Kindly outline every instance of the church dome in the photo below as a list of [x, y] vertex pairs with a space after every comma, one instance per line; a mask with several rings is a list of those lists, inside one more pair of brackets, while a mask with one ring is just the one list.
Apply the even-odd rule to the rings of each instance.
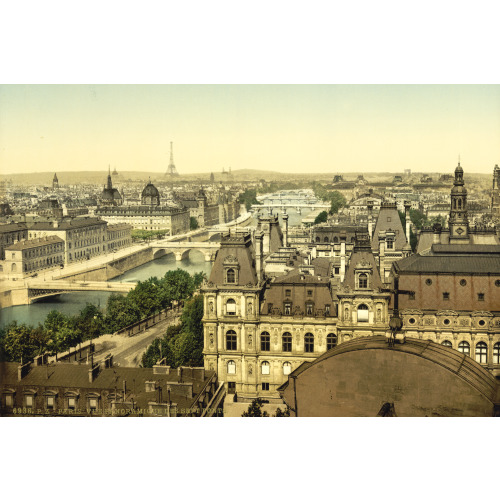
[[160, 195], [158, 189], [149, 181], [145, 187], [142, 192], [141, 199], [141, 203], [144, 205], [160, 205]]

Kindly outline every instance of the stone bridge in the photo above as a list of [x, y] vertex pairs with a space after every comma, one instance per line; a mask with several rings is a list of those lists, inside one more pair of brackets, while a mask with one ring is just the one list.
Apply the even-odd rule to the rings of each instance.
[[220, 247], [220, 243], [211, 241], [199, 242], [182, 241], [178, 242], [166, 241], [159, 240], [151, 243], [150, 245], [153, 250], [153, 256], [155, 259], [170, 254], [174, 254], [177, 261], [178, 261], [188, 258], [191, 251], [200, 251], [204, 256], [206, 261], [210, 261], [214, 259], [217, 251]]
[[125, 283], [98, 281], [76, 281], [54, 280], [49, 281], [35, 280], [29, 280], [26, 285], [28, 290], [28, 304], [43, 298], [68, 292], [81, 291], [104, 291], [122, 293], [127, 293], [135, 287], [137, 283]]
[[293, 209], [300, 210], [305, 208], [312, 209], [322, 209], [329, 210], [331, 206], [330, 204], [322, 202], [300, 203], [294, 203], [286, 204], [281, 201], [283, 200], [276, 200], [276, 203], [265, 203], [257, 205], [257, 204], [252, 205], [251, 208], [256, 211], [268, 209], [279, 209], [282, 211], [286, 212], [287, 209]]

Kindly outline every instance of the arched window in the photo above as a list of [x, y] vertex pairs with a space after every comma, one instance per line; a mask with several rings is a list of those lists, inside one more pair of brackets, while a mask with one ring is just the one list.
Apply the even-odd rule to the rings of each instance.
[[494, 344], [493, 349], [493, 363], [496, 364], [500, 364], [500, 342], [498, 342]]
[[229, 315], [235, 315], [236, 313], [236, 303], [234, 299], [228, 299], [226, 302], [226, 314]]
[[227, 364], [227, 374], [235, 374], [236, 372], [236, 364], [234, 361], [230, 360]]
[[480, 342], [476, 344], [475, 354], [475, 358], [476, 362], [483, 364], [487, 363], [487, 351], [488, 349], [486, 343], [482, 342]]
[[337, 338], [336, 334], [332, 333], [329, 333], [326, 338], [327, 346], [327, 350], [329, 350], [333, 348], [337, 345]]
[[458, 346], [458, 351], [464, 354], [469, 355], [470, 355], [470, 346], [468, 342], [466, 341], [461, 341]]
[[318, 243], [320, 242], [320, 238], [318, 235], [315, 239], [315, 242]]
[[283, 363], [283, 374], [285, 375], [289, 375], [291, 372], [291, 367], [292, 369], [291, 363], [287, 362]]
[[17, 272], [17, 267], [16, 263], [12, 263], [11, 268], [11, 272]]
[[452, 347], [452, 343], [450, 341], [446, 340], [445, 340], [440, 344], [443, 346], [452, 348], [450, 347]]
[[282, 337], [282, 348], [283, 352], [292, 352], [292, 337], [291, 333], [287, 332], [285, 332]]
[[329, 239], [326, 235], [324, 238], [324, 242], [327, 243], [329, 242]]
[[270, 334], [267, 332], [262, 332], [261, 335], [261, 351], [270, 351]]
[[314, 352], [314, 335], [311, 333], [306, 333], [304, 337], [304, 348], [306, 353], [310, 353]]
[[237, 350], [237, 335], [235, 331], [234, 330], [230, 330], [226, 332], [226, 350]]
[[235, 283], [236, 281], [236, 274], [234, 269], [231, 268], [226, 271], [226, 282], [229, 283]]
[[358, 287], [361, 289], [367, 289], [368, 287], [368, 275], [365, 273], [360, 273], [358, 277]]
[[269, 362], [265, 361], [261, 363], [261, 371], [262, 375], [269, 375], [270, 373], [270, 366]]
[[339, 241], [337, 236], [336, 235], [333, 239], [334, 244], [335, 243], [339, 243], [337, 242]]
[[360, 322], [368, 322], [369, 318], [369, 310], [367, 305], [363, 304], [362, 304], [358, 306], [357, 313], [357, 321]]

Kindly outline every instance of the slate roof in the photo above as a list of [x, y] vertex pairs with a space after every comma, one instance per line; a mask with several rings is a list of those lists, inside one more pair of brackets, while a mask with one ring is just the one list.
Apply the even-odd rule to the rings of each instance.
[[413, 255], [393, 263], [396, 272], [413, 273], [456, 273], [479, 274], [500, 274], [500, 254], [474, 254], [472, 255]]
[[377, 266], [372, 252], [368, 250], [358, 250], [355, 248], [349, 260], [343, 284], [344, 283], [354, 289], [356, 288], [355, 271], [356, 266], [363, 261], [368, 263], [371, 267], [373, 271], [369, 281], [370, 289], [376, 289], [383, 286]]
[[20, 250], [38, 247], [42, 247], [56, 243], [65, 243], [60, 237], [53, 235], [55, 236], [50, 236], [42, 238], [38, 238], [29, 240], [19, 241], [12, 245], [5, 249], [11, 251]]
[[[179, 378], [176, 369], [172, 369], [169, 374], [153, 374], [153, 368], [139, 368], [113, 367], [101, 370], [95, 379], [90, 383], [89, 378], [89, 364], [58, 363], [40, 366], [33, 366], [29, 372], [18, 382], [18, 363], [10, 362], [1, 362], [0, 367], [0, 379], [2, 387], [11, 386], [20, 391], [36, 388], [42, 390], [65, 388], [69, 391], [81, 389], [101, 391], [108, 390], [112, 393], [117, 389], [120, 394], [125, 380], [128, 394], [133, 395], [135, 401], [142, 407], [147, 407], [147, 401], [156, 401], [157, 392], [145, 392], [145, 381], [159, 381], [162, 385], [168, 382], [178, 382]], [[177, 403], [179, 407], [190, 407], [193, 401], [211, 378], [215, 372], [206, 370], [204, 380], [186, 376], [186, 372], [183, 373], [182, 382], [193, 384], [193, 399], [171, 392], [171, 401]], [[167, 397], [166, 391], [163, 391], [163, 400], [165, 401]]]
[[[228, 258], [235, 258], [239, 266], [238, 282], [236, 285], [240, 287], [249, 284], [256, 285], [258, 282], [255, 266], [255, 253], [250, 234], [245, 235], [227, 236], [222, 238], [220, 247], [217, 253], [208, 281], [213, 283], [218, 286], [224, 286], [224, 260]], [[229, 287], [234, 287], [235, 285], [225, 285]]]
[[395, 204], [389, 207], [382, 204], [376, 223], [371, 246], [372, 250], [377, 251], [379, 246], [378, 236], [381, 231], [387, 231], [391, 230], [396, 232], [394, 247], [395, 250], [402, 250], [406, 243], [406, 238], [399, 214]]
[[50, 230], [57, 231], [75, 229], [95, 225], [106, 225], [107, 222], [98, 218], [73, 218], [75, 219], [63, 220], [58, 221], [57, 227], [54, 227], [54, 223], [50, 221], [32, 222], [28, 223], [28, 230]]
[[27, 230], [27, 225], [24, 223], [12, 223], [8, 224], [0, 224], [0, 233], [8, 233], [18, 231]]

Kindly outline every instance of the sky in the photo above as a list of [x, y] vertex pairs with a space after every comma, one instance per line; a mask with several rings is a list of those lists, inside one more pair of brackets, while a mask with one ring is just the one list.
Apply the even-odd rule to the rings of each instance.
[[286, 173], [402, 172], [405, 168], [425, 172], [445, 172], [453, 170], [460, 156], [463, 169], [481, 173], [491, 173], [495, 164], [500, 164], [500, 85], [0, 85], [0, 174], [59, 171], [106, 170], [109, 165], [119, 171], [166, 171], [173, 141], [175, 166], [180, 174], [220, 172], [222, 168], [271, 170]]

